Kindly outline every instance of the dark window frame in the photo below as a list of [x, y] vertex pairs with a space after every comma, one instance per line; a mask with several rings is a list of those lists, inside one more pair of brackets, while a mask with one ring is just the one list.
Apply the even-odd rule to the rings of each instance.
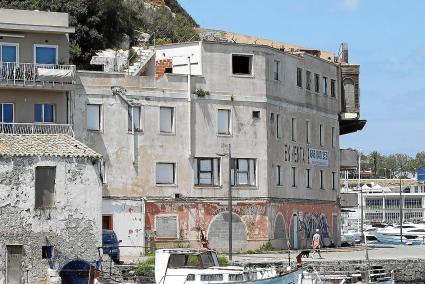
[[[196, 174], [196, 182], [193, 184], [196, 186], [219, 186], [220, 184], [220, 159], [218, 158], [198, 157], [194, 159], [196, 159], [196, 167], [197, 165], [195, 176]], [[201, 180], [200, 175], [203, 174], [208, 174], [209, 172], [210, 176], [211, 183], [201, 183], [200, 180]], [[210, 161], [211, 171], [201, 170], [201, 162], [204, 161]], [[214, 173], [214, 160], [217, 160], [217, 171], [216, 176]], [[217, 183], [215, 183], [215, 180], [217, 180]]]

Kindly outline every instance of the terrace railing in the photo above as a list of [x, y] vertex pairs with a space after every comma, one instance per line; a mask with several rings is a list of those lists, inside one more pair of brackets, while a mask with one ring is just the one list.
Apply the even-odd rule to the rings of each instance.
[[76, 69], [75, 65], [40, 64], [28, 63], [10, 63], [0, 62], [0, 83], [12, 84], [14, 85], [19, 84], [28, 85], [32, 85], [49, 83], [74, 84], [76, 76]]
[[73, 137], [74, 135], [73, 129], [71, 124], [57, 124], [35, 123], [0, 123], [0, 134], [65, 134]]

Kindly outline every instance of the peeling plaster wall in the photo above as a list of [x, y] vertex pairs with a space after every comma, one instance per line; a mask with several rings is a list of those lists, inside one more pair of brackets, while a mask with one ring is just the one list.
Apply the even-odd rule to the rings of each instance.
[[[6, 245], [23, 245], [23, 263], [24, 277], [29, 279], [28, 283], [37, 283], [45, 279], [49, 261], [42, 259], [42, 245], [50, 245], [54, 246], [53, 259], [53, 267], [59, 270], [68, 262], [77, 258], [92, 261], [98, 258], [97, 246], [101, 245], [101, 189], [97, 167], [90, 160], [81, 158], [77, 159], [52, 157], [16, 157], [10, 158], [0, 157], [0, 225], [0, 275], [0, 279], [6, 275]], [[36, 166], [56, 166], [54, 207], [46, 209], [35, 209], [35, 170]]]
[[[234, 241], [234, 251], [244, 251], [257, 248], [270, 239], [275, 248], [287, 248], [287, 241], [291, 239], [291, 217], [295, 212], [299, 217], [298, 228], [299, 248], [310, 247], [311, 238], [318, 227], [323, 238], [328, 238], [331, 243], [339, 243], [340, 235], [333, 235], [334, 227], [332, 220], [333, 215], [339, 216], [339, 211], [337, 205], [328, 203], [316, 204], [304, 204], [287, 201], [283, 202], [255, 201], [248, 202], [233, 202], [233, 213], [241, 219], [243, 226], [237, 224], [238, 217], [233, 219], [234, 224], [233, 235], [246, 234], [246, 243], [240, 238]], [[223, 213], [227, 213], [227, 202], [197, 202], [172, 200], [168, 202], [162, 201], [148, 201], [146, 209], [146, 231], [154, 236], [157, 229], [155, 220], [156, 216], [163, 216], [172, 215], [177, 216], [178, 238], [165, 238], [153, 237], [158, 247], [174, 247], [180, 243], [195, 247], [201, 247], [200, 231], [208, 238], [212, 236], [209, 231], [212, 227], [211, 224]], [[218, 244], [214, 249], [227, 250], [228, 223], [224, 217], [224, 222], [220, 219], [222, 231], [220, 235], [214, 235], [215, 241], [209, 240], [212, 244]], [[283, 238], [275, 238], [276, 220], [277, 215], [283, 216]], [[242, 228], [246, 228], [246, 232], [241, 232]]]

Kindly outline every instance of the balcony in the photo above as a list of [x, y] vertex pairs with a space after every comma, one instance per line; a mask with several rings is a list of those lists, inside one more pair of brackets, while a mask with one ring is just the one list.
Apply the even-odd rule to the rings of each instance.
[[76, 69], [75, 65], [65, 65], [45, 64], [23, 63], [8, 63], [0, 62], [0, 84], [13, 85], [33, 86], [38, 85], [44, 85], [49, 83], [53, 85], [56, 84], [75, 84], [76, 74]]
[[0, 123], [0, 134], [14, 134], [18, 135], [33, 134], [65, 134], [74, 137], [73, 129], [71, 124], [57, 124], [35, 123]]

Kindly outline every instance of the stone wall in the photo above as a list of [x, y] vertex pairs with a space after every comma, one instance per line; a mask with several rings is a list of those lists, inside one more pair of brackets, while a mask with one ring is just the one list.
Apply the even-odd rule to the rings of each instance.
[[[88, 261], [96, 261], [98, 254], [97, 247], [101, 245], [101, 186], [96, 166], [88, 159], [79, 159], [52, 157], [19, 157], [7, 158], [1, 157], [0, 163], [0, 284], [5, 283], [6, 271], [7, 245], [20, 245], [23, 249], [22, 264], [23, 276], [30, 283], [44, 283], [49, 265], [49, 261], [42, 258], [42, 246], [48, 245], [53, 246], [53, 256], [50, 262], [50, 266], [59, 271], [67, 263], [72, 260], [81, 259]], [[35, 208], [35, 166], [56, 166], [54, 206], [47, 208]]]
[[[399, 284], [412, 283], [418, 284], [425, 283], [425, 259], [393, 259], [389, 260], [370, 260], [370, 266], [380, 265], [388, 272], [394, 271], [395, 283]], [[324, 274], [329, 274], [333, 271], [353, 271], [358, 268], [367, 269], [368, 263], [365, 261], [325, 261], [321, 262], [311, 262], [310, 264], [318, 271]]]

